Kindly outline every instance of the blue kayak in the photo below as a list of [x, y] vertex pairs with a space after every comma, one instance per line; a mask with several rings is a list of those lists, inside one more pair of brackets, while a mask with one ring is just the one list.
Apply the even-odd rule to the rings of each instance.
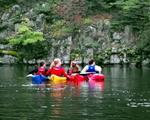
[[46, 76], [40, 75], [32, 75], [32, 84], [41, 84], [47, 80], [48, 78]]

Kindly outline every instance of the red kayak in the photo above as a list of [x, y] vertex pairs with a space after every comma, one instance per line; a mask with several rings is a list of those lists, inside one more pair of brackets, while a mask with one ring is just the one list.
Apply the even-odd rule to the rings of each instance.
[[85, 76], [79, 75], [81, 74], [73, 74], [75, 75], [70, 75], [69, 81], [70, 80], [75, 82], [78, 81], [85, 81]]
[[102, 74], [89, 74], [88, 77], [89, 81], [91, 79], [95, 81], [100, 82], [105, 80], [105, 76]]
[[86, 74], [82, 75], [84, 74], [80, 75], [81, 74], [70, 75], [70, 80], [75, 82], [76, 80], [76, 82], [79, 81], [84, 81], [93, 80], [98, 82], [103, 81], [105, 80], [105, 76], [102, 74], [94, 74], [90, 73], [92, 74], [87, 73], [89, 74], [84, 75]]

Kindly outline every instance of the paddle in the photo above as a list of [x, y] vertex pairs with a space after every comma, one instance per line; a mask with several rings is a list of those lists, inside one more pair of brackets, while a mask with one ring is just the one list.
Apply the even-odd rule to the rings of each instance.
[[87, 75], [92, 74], [96, 74], [98, 72], [81, 72], [80, 75]]
[[35, 75], [31, 74], [29, 74], [25, 77], [33, 77]]

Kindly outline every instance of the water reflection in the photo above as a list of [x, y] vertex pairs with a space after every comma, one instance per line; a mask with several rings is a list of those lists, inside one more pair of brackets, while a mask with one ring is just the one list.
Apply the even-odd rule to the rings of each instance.
[[66, 86], [67, 82], [63, 82], [65, 81], [61, 82], [61, 81], [58, 83], [51, 81], [47, 82], [51, 85], [49, 86], [51, 89], [50, 96], [57, 101], [60, 101], [64, 96], [64, 90]]
[[91, 78], [88, 82], [89, 86], [89, 90], [95, 90], [104, 91], [104, 81], [99, 82], [97, 81], [91, 80]]
[[68, 97], [65, 95], [72, 96], [81, 96], [85, 94], [91, 94], [91, 92], [96, 92], [103, 93], [104, 91], [104, 80], [103, 82], [99, 82], [92, 80], [88, 80], [90, 81], [68, 81], [64, 82], [64, 81], [58, 83], [50, 81], [49, 81], [44, 85], [40, 85], [35, 87], [39, 87], [39, 90], [43, 90], [44, 88], [48, 90], [50, 90], [50, 95], [53, 99], [53, 100], [57, 101], [61, 101], [61, 99], [65, 98], [63, 97]]
[[0, 66], [0, 97], [1, 95], [0, 104], [0, 120], [7, 120], [11, 119], [18, 120], [26, 119], [24, 120], [38, 120], [42, 119], [47, 120], [55, 120], [53, 119], [66, 120], [74, 119], [77, 120], [83, 120], [87, 119], [96, 120], [102, 119], [103, 120], [146, 120], [150, 118], [150, 86], [150, 80], [149, 82], [150, 74], [150, 69], [146, 68], [141, 69], [128, 67], [124, 66], [107, 66], [103, 68], [103, 72], [106, 76], [105, 82], [85, 81], [71, 81], [64, 83], [56, 84], [51, 82], [44, 84], [36, 86], [31, 84], [31, 81], [26, 79], [25, 77], [29, 70], [27, 67], [17, 66]]

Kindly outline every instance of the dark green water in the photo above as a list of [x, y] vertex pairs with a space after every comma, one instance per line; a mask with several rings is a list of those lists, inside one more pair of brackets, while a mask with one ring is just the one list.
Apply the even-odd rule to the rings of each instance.
[[30, 80], [25, 77], [30, 68], [25, 66], [21, 66], [0, 66], [0, 120], [149, 120], [150, 118], [150, 69], [146, 68], [140, 69], [132, 67], [110, 66], [106, 66], [103, 68], [103, 72], [106, 76], [105, 82], [99, 83], [85, 83], [71, 84], [51, 85], [43, 86], [45, 85], [37, 86], [32, 86]]

